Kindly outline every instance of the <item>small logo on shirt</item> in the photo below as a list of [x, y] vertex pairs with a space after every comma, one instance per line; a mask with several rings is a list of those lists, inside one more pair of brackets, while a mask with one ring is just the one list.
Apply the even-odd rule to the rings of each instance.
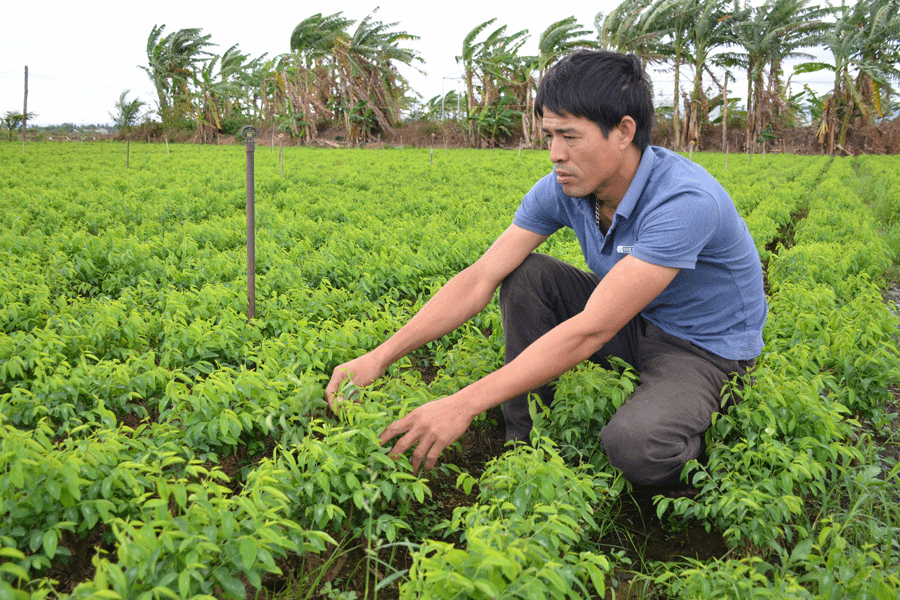
[[626, 246], [621, 245], [617, 246], [617, 252], [621, 254], [631, 254], [633, 251], [633, 246]]

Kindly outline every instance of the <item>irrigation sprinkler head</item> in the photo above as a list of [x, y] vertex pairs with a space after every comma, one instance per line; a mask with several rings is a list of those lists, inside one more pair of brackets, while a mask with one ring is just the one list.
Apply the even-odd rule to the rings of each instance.
[[241, 131], [241, 138], [248, 142], [252, 142], [256, 139], [258, 132], [256, 128], [252, 126], [244, 126]]

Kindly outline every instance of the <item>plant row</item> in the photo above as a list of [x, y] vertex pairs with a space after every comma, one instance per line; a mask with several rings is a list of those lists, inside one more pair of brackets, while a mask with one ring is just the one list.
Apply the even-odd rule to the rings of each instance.
[[[521, 194], [546, 171], [545, 156], [509, 153], [438, 153], [432, 165], [425, 152], [290, 151], [285, 177], [259, 148], [257, 318], [246, 321], [243, 153], [201, 146], [133, 156], [131, 170], [120, 170], [121, 149], [107, 143], [103, 150], [53, 147], [28, 163], [3, 154], [4, 225], [0, 287], [0, 513], [0, 595], [8, 597], [246, 597], [298, 580], [308, 598], [349, 583], [350, 571], [362, 580], [368, 597], [390, 588], [403, 597], [603, 597], [621, 557], [598, 548], [597, 541], [613, 525], [615, 504], [627, 487], [599, 451], [597, 431], [635, 387], [637, 374], [583, 366], [560, 379], [554, 410], [536, 414], [534, 445], [510, 449], [478, 474], [464, 463], [444, 466], [427, 478], [413, 476], [406, 457], [389, 458], [376, 436], [393, 419], [426, 401], [446, 395], [502, 365], [503, 339], [496, 302], [464, 328], [393, 365], [387, 378], [335, 418], [322, 397], [331, 367], [375, 346], [408, 319], [442, 282], [475, 259], [507, 223]], [[672, 596], [705, 597], [761, 594], [812, 597], [860, 590], [873, 596], [897, 589], [897, 521], [871, 516], [868, 530], [834, 510], [860, 489], [883, 490], [897, 483], [897, 469], [854, 441], [861, 417], [888, 422], [879, 410], [898, 371], [895, 319], [881, 301], [877, 283], [891, 262], [877, 224], [853, 183], [891, 171], [878, 161], [768, 159], [747, 164], [698, 155], [732, 192], [768, 260], [771, 311], [764, 356], [739, 405], [719, 417], [708, 435], [709, 462], [685, 472], [702, 489], [695, 500], [658, 501], [658, 512], [698, 519], [723, 532], [737, 558], [710, 565], [670, 565], [653, 582]], [[442, 517], [429, 517], [436, 481], [453, 475], [470, 501]], [[552, 237], [546, 250], [577, 265], [584, 261], [574, 237], [564, 234]], [[62, 591], [54, 581], [62, 573], [80, 573], [80, 584]], [[85, 176], [63, 180], [63, 164]]]
[[900, 370], [896, 341], [897, 320], [883, 301], [879, 283], [892, 260], [870, 209], [848, 183], [857, 179], [851, 159], [836, 159], [799, 208], [809, 214], [793, 225], [793, 246], [780, 247], [769, 263], [770, 317], [765, 332], [766, 349], [740, 403], [717, 419], [707, 435], [709, 460], [705, 465], [689, 464], [691, 481], [701, 489], [696, 499], [660, 499], [657, 510], [700, 519], [721, 530], [730, 546], [743, 556], [659, 575], [655, 581], [679, 597], [780, 598], [894, 597], [900, 589], [897, 500], [893, 492], [900, 481], [900, 466], [874, 452], [872, 440], [861, 430], [860, 419], [873, 419], [884, 426], [896, 414], [884, 418], [883, 408]]

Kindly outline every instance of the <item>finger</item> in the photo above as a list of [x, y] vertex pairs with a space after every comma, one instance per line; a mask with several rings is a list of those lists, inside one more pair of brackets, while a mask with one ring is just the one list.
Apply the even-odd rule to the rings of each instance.
[[417, 449], [412, 453], [411, 462], [413, 472], [417, 472], [427, 449], [432, 445], [428, 441], [419, 439], [415, 432], [410, 432], [399, 439], [389, 452], [389, 455], [395, 457], [405, 454], [415, 444]]
[[344, 399], [336, 394], [340, 389], [342, 382], [350, 376], [349, 372], [346, 368], [336, 367], [330, 380], [326, 388], [326, 399], [329, 405], [333, 410], [335, 401], [342, 402]]
[[[417, 474], [424, 459], [428, 456], [428, 451], [432, 444], [420, 441], [412, 455], [411, 461], [413, 472]], [[426, 471], [431, 470], [426, 460], [425, 467]], [[432, 465], [433, 467], [433, 460]]]
[[[382, 444], [389, 441], [402, 433], [409, 431], [410, 427], [406, 424], [407, 420], [407, 416], [394, 421], [379, 434], [378, 438]], [[391, 453], [394, 454], [393, 448]]]
[[440, 448], [439, 444], [433, 444], [427, 455], [424, 465], [425, 472], [430, 471], [436, 466], [443, 449]]
[[348, 377], [349, 373], [347, 369], [342, 366], [339, 366], [334, 369], [327, 388], [334, 392], [337, 390], [343, 380]]
[[337, 382], [335, 381], [336, 373], [331, 379], [325, 390], [325, 396], [328, 403], [329, 407], [334, 408], [334, 402], [336, 397], [336, 393], [339, 388], [339, 379]]

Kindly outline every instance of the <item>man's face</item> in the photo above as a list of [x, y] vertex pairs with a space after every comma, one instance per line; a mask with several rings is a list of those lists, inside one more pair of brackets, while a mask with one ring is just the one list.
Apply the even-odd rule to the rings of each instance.
[[567, 114], [561, 115], [545, 110], [543, 114], [542, 127], [550, 146], [550, 157], [555, 166], [554, 169], [565, 194], [571, 197], [585, 197], [594, 192], [602, 201], [619, 183], [619, 170], [625, 149], [630, 143], [630, 139], [625, 140], [619, 127], [613, 128], [608, 138], [604, 137], [603, 132], [597, 124], [585, 117], [577, 117]]

